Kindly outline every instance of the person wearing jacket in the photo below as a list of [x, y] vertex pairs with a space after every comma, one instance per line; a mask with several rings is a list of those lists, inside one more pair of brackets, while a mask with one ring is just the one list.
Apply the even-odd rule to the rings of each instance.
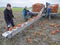
[[51, 11], [51, 7], [49, 6], [48, 5], [47, 11], [47, 15], [49, 18], [50, 20], [51, 18], [51, 14], [50, 16]]
[[28, 11], [26, 6], [25, 9], [24, 7], [22, 14], [23, 12], [23, 17], [26, 22], [28, 20], [27, 16], [27, 13]]
[[4, 11], [4, 19], [7, 25], [7, 29], [8, 31], [10, 27], [10, 23], [11, 24], [13, 28], [15, 26], [13, 20], [14, 17], [12, 12], [11, 5], [9, 4], [7, 4], [7, 6], [5, 10]]
[[34, 14], [28, 10], [27, 11], [27, 7], [24, 8], [22, 13], [23, 13], [24, 20], [27, 21], [29, 16], [31, 18], [32, 18]]

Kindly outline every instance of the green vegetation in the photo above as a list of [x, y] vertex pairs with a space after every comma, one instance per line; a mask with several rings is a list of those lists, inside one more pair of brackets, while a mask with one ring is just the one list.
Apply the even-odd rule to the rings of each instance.
[[[22, 11], [24, 9], [22, 8], [12, 8], [13, 11]], [[2, 11], [6, 8], [0, 8], [0, 11]]]
[[59, 14], [60, 12], [60, 7], [58, 10]]
[[[20, 11], [20, 12], [24, 9], [20, 7], [21, 8], [12, 8], [13, 11]], [[31, 10], [31, 8], [28, 8], [28, 10]]]
[[[20, 7], [21, 8], [12, 8], [13, 11], [20, 11], [20, 12], [24, 9]], [[0, 11], [2, 11], [6, 8], [0, 8]], [[58, 10], [59, 14], [60, 12], [60, 7]], [[31, 10], [31, 8], [27, 8], [30, 10]]]
[[20, 11], [20, 12], [24, 9], [22, 8], [12, 8], [13, 11]]
[[[12, 8], [13, 11], [20, 11], [20, 12], [24, 9], [22, 7], [18, 8], [14, 7], [16, 8]], [[0, 11], [2, 11], [6, 8], [0, 8]], [[31, 10], [31, 8], [27, 8], [30, 10]]]
[[0, 11], [3, 11], [4, 9], [5, 8], [0, 8]]

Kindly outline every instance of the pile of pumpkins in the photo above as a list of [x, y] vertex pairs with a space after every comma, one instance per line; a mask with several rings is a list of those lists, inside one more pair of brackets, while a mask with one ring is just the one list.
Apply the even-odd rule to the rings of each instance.
[[40, 12], [40, 10], [44, 7], [46, 7], [42, 4], [38, 3], [34, 4], [32, 6], [32, 11], [35, 12]]
[[23, 25], [19, 24], [17, 26], [11, 27], [10, 26], [9, 31], [12, 31], [12, 29], [16, 29], [16, 27], [21, 27]]
[[57, 13], [58, 11], [58, 9], [59, 5], [57, 4], [53, 5], [55, 6], [51, 6], [51, 10], [52, 8], [51, 12], [53, 13]]
[[53, 35], [57, 33], [60, 33], [60, 30], [58, 29], [56, 30], [51, 31], [51, 35]]

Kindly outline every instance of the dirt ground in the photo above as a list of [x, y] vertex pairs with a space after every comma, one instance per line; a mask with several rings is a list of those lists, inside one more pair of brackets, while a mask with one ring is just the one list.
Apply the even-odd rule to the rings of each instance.
[[[47, 19], [49, 18], [43, 18], [45, 17], [42, 18], [31, 26], [26, 28], [25, 30], [24, 28], [24, 34], [23, 32], [23, 31], [22, 31], [15, 36], [11, 39], [2, 40], [2, 39], [1, 37], [0, 40], [0, 45], [60, 45], [60, 32], [55, 32], [55, 34], [51, 34], [51, 32], [56, 30], [60, 30], [60, 22], [60, 17], [55, 18], [57, 17], [55, 17], [50, 20]], [[1, 34], [6, 31], [6, 25], [3, 17], [3, 13], [0, 11], [0, 38], [1, 36]], [[22, 13], [20, 12], [15, 12], [13, 13], [15, 17], [15, 21], [14, 21], [16, 25], [19, 23], [23, 23], [24, 21], [22, 15]], [[55, 27], [57, 26], [53, 27], [49, 25], [51, 24], [54, 24], [59, 25], [59, 26]]]

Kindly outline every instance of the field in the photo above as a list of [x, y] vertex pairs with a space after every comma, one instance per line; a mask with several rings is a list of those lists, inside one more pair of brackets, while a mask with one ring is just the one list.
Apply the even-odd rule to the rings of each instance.
[[[44, 17], [39, 20], [29, 27], [28, 26], [25, 30], [24, 28], [24, 31], [22, 31], [15, 36], [11, 39], [2, 40], [1, 34], [6, 31], [8, 31], [6, 29], [6, 25], [4, 19], [3, 12], [4, 8], [0, 8], [0, 45], [60, 45], [60, 32], [55, 30], [60, 30], [60, 17], [57, 16], [52, 18], [51, 20], [48, 20], [48, 18], [44, 18]], [[23, 23], [24, 21], [23, 17], [22, 16], [22, 9], [24, 8], [14, 8], [12, 9], [13, 11], [13, 15], [14, 13], [15, 20], [14, 21], [16, 26], [18, 23]], [[56, 31], [54, 35], [52, 32], [53, 30], [53, 32]], [[51, 26], [51, 24], [54, 24], [54, 26]], [[29, 36], [30, 38], [28, 42], [28, 40]], [[29, 9], [30, 9], [30, 8], [29, 7]], [[59, 11], [60, 13], [60, 10]]]
[[59, 7], [58, 12], [60, 12], [60, 8]]
[[[22, 12], [23, 8], [21, 7], [19, 8], [12, 8], [12, 10], [17, 12], [18, 11]], [[0, 8], [0, 11], [2, 11], [6, 8]], [[30, 9], [32, 8], [27, 8]]]
[[[12, 10], [17, 12], [18, 11], [22, 12], [23, 8], [12, 8]], [[0, 8], [0, 11], [2, 11], [6, 8]], [[60, 12], [60, 8], [59, 7], [58, 12]], [[30, 10], [32, 8], [27, 8]]]

